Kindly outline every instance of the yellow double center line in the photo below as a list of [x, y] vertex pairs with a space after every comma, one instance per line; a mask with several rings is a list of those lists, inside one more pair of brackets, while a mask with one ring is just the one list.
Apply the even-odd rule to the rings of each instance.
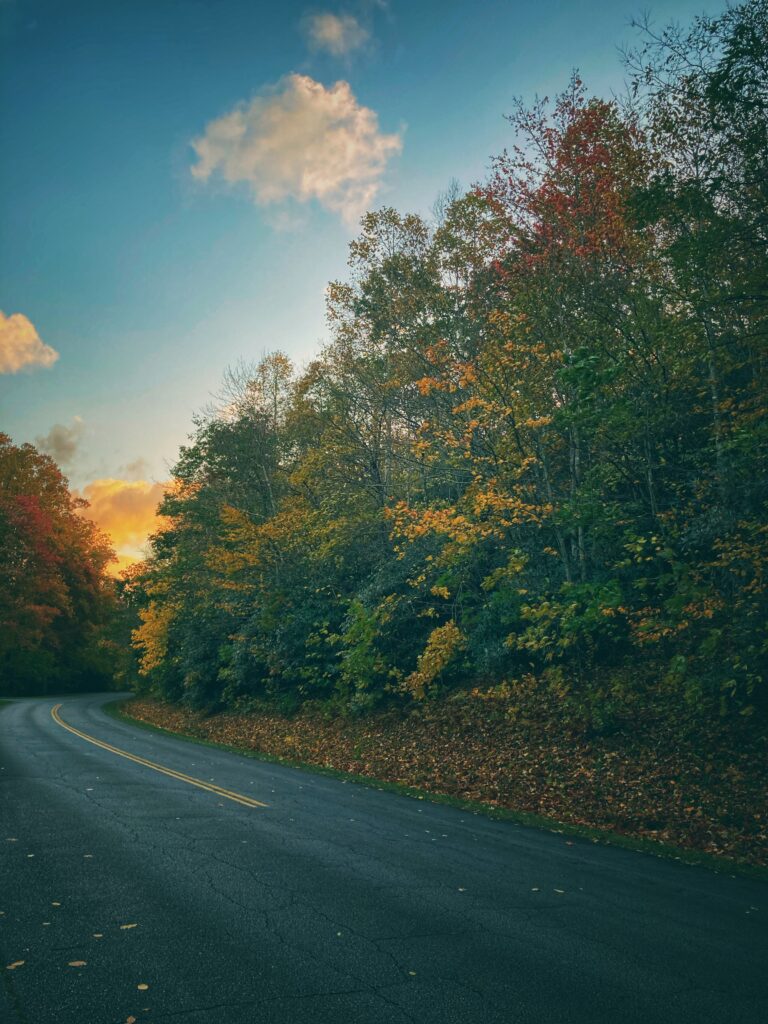
[[70, 725], [61, 718], [59, 711], [62, 705], [58, 704], [51, 709], [51, 716], [57, 724], [71, 733], [92, 744], [105, 750], [175, 779], [179, 780], [248, 807], [267, 807], [268, 805], [249, 797], [160, 765], [120, 749], [86, 733]]

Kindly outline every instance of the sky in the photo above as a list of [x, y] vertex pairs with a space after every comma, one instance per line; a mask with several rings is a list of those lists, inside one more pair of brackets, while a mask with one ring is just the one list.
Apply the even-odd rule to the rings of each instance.
[[192, 428], [192, 415], [211, 401], [226, 367], [280, 348], [301, 366], [325, 341], [324, 294], [328, 281], [344, 277], [348, 244], [363, 211], [387, 205], [429, 216], [434, 200], [455, 178], [465, 189], [485, 177], [492, 157], [514, 142], [505, 118], [515, 99], [557, 94], [577, 68], [589, 91], [604, 96], [622, 92], [624, 77], [619, 48], [637, 38], [630, 21], [647, 12], [658, 25], [719, 11], [724, 4], [667, 0], [417, 0], [359, 0], [345, 4], [243, 0], [0, 0], [0, 428], [17, 442], [30, 441], [57, 459], [77, 491], [91, 500], [91, 515], [110, 533], [125, 565], [139, 553], [176, 454]]

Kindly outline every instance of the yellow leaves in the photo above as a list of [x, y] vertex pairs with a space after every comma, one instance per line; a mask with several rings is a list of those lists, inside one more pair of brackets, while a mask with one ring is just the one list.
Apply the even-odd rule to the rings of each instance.
[[206, 561], [213, 571], [222, 575], [221, 586], [233, 589], [244, 589], [231, 579], [244, 569], [253, 568], [279, 570], [283, 559], [296, 553], [313, 561], [326, 562], [333, 558], [351, 528], [350, 518], [341, 515], [331, 516], [311, 506], [305, 498], [295, 496], [284, 501], [277, 513], [260, 523], [253, 523], [243, 511], [225, 506], [220, 513], [224, 528], [224, 543], [211, 548]]
[[459, 415], [479, 409], [488, 412], [494, 412], [496, 409], [496, 404], [477, 395], [472, 395], [465, 401], [453, 407], [452, 412], [455, 415]]
[[146, 675], [163, 664], [167, 656], [168, 633], [176, 611], [175, 606], [169, 600], [162, 604], [152, 600], [147, 607], [139, 610], [139, 615], [142, 621], [141, 626], [132, 633], [133, 646], [143, 651], [140, 657], [140, 674]]
[[435, 378], [426, 376], [416, 381], [416, 386], [421, 396], [424, 397], [428, 396], [433, 390], [441, 390], [443, 385]]
[[149, 597], [164, 597], [170, 592], [170, 583], [167, 579], [161, 578], [159, 579], [152, 579], [142, 584], [142, 589], [144, 594]]
[[513, 320], [510, 311], [498, 309], [492, 309], [488, 315], [488, 323], [503, 333], [508, 333], [511, 329]]
[[429, 635], [425, 649], [418, 658], [416, 671], [406, 678], [403, 685], [418, 699], [423, 699], [427, 686], [434, 682], [460, 651], [466, 647], [466, 638], [453, 619], [445, 624], [433, 630]]
[[445, 586], [436, 585], [429, 590], [432, 595], [442, 597], [446, 600], [450, 599], [450, 593], [449, 589]]
[[488, 513], [503, 514], [502, 525], [506, 526], [531, 524], [540, 525], [543, 520], [551, 514], [552, 508], [548, 503], [534, 504], [523, 501], [518, 495], [502, 493], [492, 482], [483, 489], [479, 489], [475, 492], [473, 500], [473, 512], [478, 517]]
[[477, 382], [477, 376], [476, 369], [470, 362], [465, 362], [456, 364], [456, 369], [459, 375], [459, 384], [463, 389], [472, 384]]
[[[455, 546], [453, 554], [458, 554], [458, 549], [468, 549], [493, 537], [506, 541], [509, 530], [523, 526], [539, 527], [551, 516], [553, 509], [549, 503], [531, 501], [528, 497], [529, 492], [522, 484], [509, 491], [501, 487], [497, 476], [484, 481], [479, 473], [474, 473], [474, 481], [466, 490], [460, 505], [437, 507], [413, 507], [403, 500], [387, 510], [385, 514], [392, 522], [392, 540], [412, 544], [428, 537], [443, 538]], [[513, 555], [503, 574], [513, 575], [522, 570]], [[415, 586], [425, 582], [424, 572], [413, 577], [410, 585]], [[483, 588], [490, 589], [501, 577], [497, 576], [495, 580], [489, 578]], [[398, 558], [404, 557], [404, 546], [399, 544], [396, 548]], [[433, 590], [433, 595], [448, 598], [446, 594]], [[429, 562], [434, 556], [430, 555], [423, 556]], [[447, 555], [448, 547], [443, 549], [443, 556]]]
[[432, 533], [442, 534], [459, 543], [471, 543], [474, 538], [474, 527], [465, 515], [450, 507], [441, 509], [429, 508], [419, 510], [410, 508], [406, 502], [400, 502], [387, 512], [388, 517], [394, 520], [393, 534], [411, 541], [427, 536]]

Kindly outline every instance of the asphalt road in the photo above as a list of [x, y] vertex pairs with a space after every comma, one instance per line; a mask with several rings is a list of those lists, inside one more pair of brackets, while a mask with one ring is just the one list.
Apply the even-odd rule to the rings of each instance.
[[54, 700], [19, 701], [0, 710], [0, 1021], [42, 1024], [116, 1024], [170, 1021], [186, 1024], [475, 1024], [571, 1023], [758, 1024], [768, 1020], [768, 886], [502, 822], [169, 738], [114, 721], [100, 709], [109, 696], [62, 698], [61, 722], [139, 759], [131, 760], [64, 728], [51, 716]]

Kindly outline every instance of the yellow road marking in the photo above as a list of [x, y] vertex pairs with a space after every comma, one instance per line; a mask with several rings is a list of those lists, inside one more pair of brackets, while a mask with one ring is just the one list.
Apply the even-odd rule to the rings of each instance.
[[60, 717], [59, 710], [62, 706], [60, 702], [51, 709], [51, 716], [56, 723], [74, 735], [103, 749], [171, 777], [246, 806], [251, 807], [267, 807], [268, 805], [245, 795], [234, 792], [155, 763], [120, 749], [94, 737], [70, 725]]

